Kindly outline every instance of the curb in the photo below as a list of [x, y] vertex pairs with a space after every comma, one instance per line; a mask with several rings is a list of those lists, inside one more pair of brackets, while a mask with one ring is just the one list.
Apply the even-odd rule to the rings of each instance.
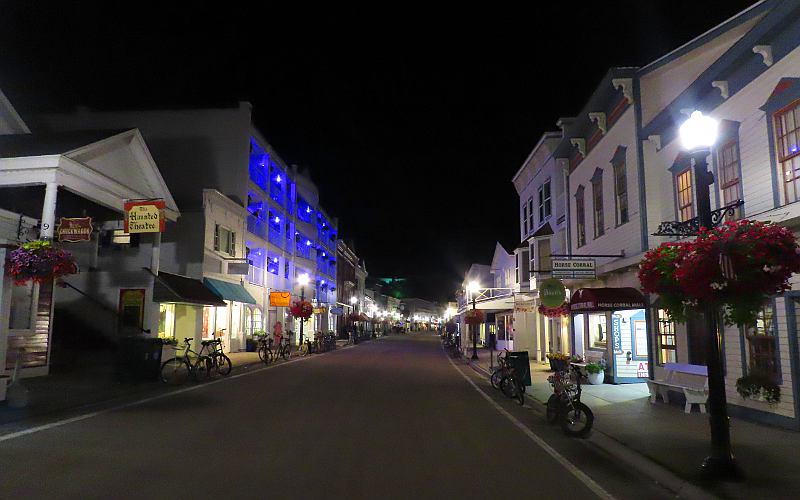
[[[613, 437], [596, 429], [592, 429], [590, 436], [581, 441], [588, 446], [594, 446], [604, 451], [631, 468], [648, 477], [680, 497], [690, 499], [713, 499], [718, 497], [684, 479], [665, 467], [657, 463], [650, 458], [627, 446]], [[468, 362], [468, 366], [481, 375], [488, 377], [492, 375], [482, 367]], [[525, 396], [531, 401], [541, 405], [545, 404], [526, 393]]]

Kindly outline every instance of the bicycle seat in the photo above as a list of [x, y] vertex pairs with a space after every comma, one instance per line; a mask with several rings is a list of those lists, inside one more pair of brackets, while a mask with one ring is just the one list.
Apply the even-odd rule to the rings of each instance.
[[184, 342], [189, 343], [193, 341], [193, 338], [184, 338]]

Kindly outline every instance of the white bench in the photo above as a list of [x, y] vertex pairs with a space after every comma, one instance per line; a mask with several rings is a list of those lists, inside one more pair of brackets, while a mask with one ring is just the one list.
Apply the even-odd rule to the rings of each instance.
[[708, 397], [708, 379], [706, 366], [675, 363], [666, 363], [664, 367], [665, 374], [663, 379], [653, 380], [647, 380], [650, 396], [650, 402], [655, 404], [657, 395], [660, 395], [665, 403], [669, 403], [668, 390], [683, 391], [686, 401], [684, 411], [690, 414], [692, 404], [698, 404], [701, 413], [706, 413], [706, 405]]

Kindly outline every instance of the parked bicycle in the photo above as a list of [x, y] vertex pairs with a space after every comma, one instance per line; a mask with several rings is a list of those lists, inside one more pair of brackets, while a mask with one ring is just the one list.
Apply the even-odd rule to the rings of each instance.
[[559, 422], [564, 433], [570, 436], [579, 437], [585, 437], [590, 431], [593, 425], [594, 417], [590, 408], [580, 401], [581, 395], [581, 374], [578, 367], [572, 366], [566, 370], [554, 373], [548, 379], [554, 390], [547, 403], [546, 419], [549, 424]]
[[288, 360], [291, 354], [291, 343], [289, 337], [284, 337], [278, 346], [273, 345], [273, 339], [268, 337], [262, 337], [259, 341], [257, 349], [259, 357], [266, 365], [280, 358]]
[[207, 356], [211, 359], [212, 365], [212, 371], [210, 372], [210, 376], [214, 376], [214, 373], [224, 376], [229, 375], [232, 369], [232, 362], [228, 356], [224, 353], [222, 339], [214, 339], [216, 340], [201, 341], [202, 348], [199, 354], [203, 355], [204, 351], [208, 352]]
[[504, 351], [498, 354], [497, 361], [497, 366], [495, 366], [493, 371], [490, 377], [490, 382], [492, 386], [496, 389], [500, 390], [500, 382], [504, 376], [508, 373], [508, 368], [507, 355], [509, 351], [505, 348]]
[[[162, 365], [160, 371], [161, 380], [165, 383], [172, 385], [181, 385], [191, 378], [197, 381], [211, 377], [212, 370], [215, 370], [211, 357], [207, 355], [202, 355], [192, 350], [191, 347], [192, 338], [185, 338], [182, 348], [175, 346], [176, 352], [176, 356], [165, 361]], [[183, 350], [182, 356], [177, 354], [177, 350]]]
[[502, 375], [498, 384], [501, 392], [508, 397], [517, 401], [523, 407], [525, 400], [524, 396], [525, 390], [525, 385], [521, 375], [507, 360], [507, 350], [506, 352], [506, 356], [503, 356], [503, 362]]

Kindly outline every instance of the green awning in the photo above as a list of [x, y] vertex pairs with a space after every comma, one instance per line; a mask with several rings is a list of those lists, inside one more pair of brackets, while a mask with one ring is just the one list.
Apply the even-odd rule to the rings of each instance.
[[242, 303], [257, 304], [257, 302], [241, 284], [228, 282], [210, 278], [204, 278], [204, 283], [210, 290], [223, 299]]

